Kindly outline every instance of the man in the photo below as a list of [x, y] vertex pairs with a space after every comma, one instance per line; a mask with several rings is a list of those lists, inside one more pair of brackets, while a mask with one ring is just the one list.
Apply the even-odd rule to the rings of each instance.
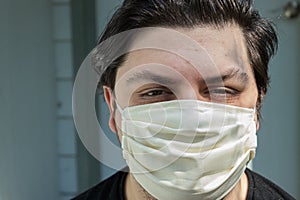
[[[291, 199], [294, 198], [270, 181], [246, 168], [249, 161], [253, 159], [257, 145], [256, 132], [259, 127], [259, 113], [264, 95], [266, 94], [269, 80], [268, 73], [269, 60], [274, 55], [277, 45], [277, 36], [270, 22], [262, 18], [254, 9], [251, 1], [243, 0], [126, 0], [113, 16], [100, 40], [95, 56], [95, 65], [100, 74], [105, 98], [110, 111], [109, 127], [117, 134], [122, 146], [123, 154], [129, 168], [129, 172], [121, 171], [74, 199], [125, 199], [132, 200], [155, 199], [163, 200], [184, 199], [190, 200], [207, 199]], [[110, 38], [129, 30], [129, 37]], [[109, 46], [105, 48], [100, 47], [108, 40]], [[109, 60], [106, 67], [103, 60]]]

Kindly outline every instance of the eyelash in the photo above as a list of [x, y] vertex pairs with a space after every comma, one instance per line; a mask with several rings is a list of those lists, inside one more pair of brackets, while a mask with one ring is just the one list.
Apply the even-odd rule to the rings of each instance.
[[211, 88], [209, 91], [208, 88], [205, 92], [205, 95], [210, 97], [211, 99], [211, 97], [220, 98], [224, 98], [224, 96], [227, 100], [228, 99], [236, 97], [239, 93], [239, 91], [235, 89], [226, 87], [227, 88], [222, 88], [223, 87], [219, 88]]
[[171, 94], [171, 92], [161, 89], [156, 89], [148, 91], [147, 91], [141, 94], [142, 97], [148, 97], [152, 98], [150, 97], [155, 97], [165, 94]]
[[[240, 93], [240, 91], [236, 89], [228, 87], [213, 87], [208, 89], [206, 89], [202, 94], [204, 98], [209, 99], [213, 101], [220, 102], [229, 102], [234, 101], [234, 99], [238, 97]], [[149, 103], [165, 101], [176, 99], [176, 97], [173, 92], [166, 88], [149, 88], [148, 90], [144, 90], [139, 93], [139, 97], [142, 102], [145, 103]]]
[[[214, 92], [219, 94], [220, 95], [224, 95], [225, 93], [231, 95], [235, 95], [239, 92], [237, 90], [230, 88], [214, 88], [216, 89], [212, 89], [208, 90], [208, 88], [205, 92], [205, 94], [210, 94]], [[162, 93], [171, 94], [171, 92], [161, 89], [155, 89], [153, 90], [152, 90], [141, 93], [141, 96], [158, 96], [164, 94]]]

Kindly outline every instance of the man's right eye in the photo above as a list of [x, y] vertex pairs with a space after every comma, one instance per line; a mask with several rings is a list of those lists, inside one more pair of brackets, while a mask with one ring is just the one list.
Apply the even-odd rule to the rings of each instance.
[[176, 96], [172, 90], [168, 87], [162, 85], [156, 84], [146, 84], [141, 86], [133, 92], [130, 98], [130, 105], [138, 105], [149, 104], [153, 103], [160, 102], [168, 101], [177, 99]]
[[145, 92], [140, 95], [143, 97], [150, 97], [162, 95], [166, 94], [166, 91], [162, 90], [150, 90], [152, 91]]
[[172, 91], [167, 88], [149, 88], [149, 89], [141, 91], [137, 94], [139, 95], [138, 99], [137, 99], [139, 103], [146, 104], [150, 103], [167, 101], [176, 99], [176, 98]]

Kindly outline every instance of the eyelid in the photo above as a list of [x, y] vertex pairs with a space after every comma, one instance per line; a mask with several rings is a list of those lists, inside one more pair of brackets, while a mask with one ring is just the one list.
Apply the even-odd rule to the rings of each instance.
[[[156, 86], [152, 85], [153, 86], [149, 85], [147, 88], [145, 87], [136, 92], [135, 91], [134, 103], [137, 105], [144, 104], [148, 104], [152, 103], [159, 102], [167, 101], [176, 99], [176, 97], [172, 91], [172, 90], [166, 87], [157, 85]], [[152, 93], [150, 92], [155, 92], [153, 95], [148, 93]], [[159, 93], [156, 93], [157, 92]]]
[[[237, 89], [233, 88], [224, 86], [225, 87], [217, 87], [211, 88], [207, 88], [204, 92], [205, 95], [211, 95], [209, 96], [216, 95], [220, 96], [223, 95], [237, 95], [241, 92]], [[217, 91], [219, 92], [216, 92]]]
[[[148, 93], [161, 91], [162, 93], [169, 94], [173, 94], [169, 89], [165, 88], [150, 88], [152, 89], [144, 90], [138, 94], [142, 95], [140, 96], [146, 96]], [[155, 96], [159, 96], [157, 95], [152, 95]], [[151, 96], [150, 94], [149, 96]]]
[[231, 88], [225, 87], [221, 88], [223, 87], [217, 87], [219, 88], [214, 88], [209, 91], [224, 91], [226, 93], [228, 91], [236, 92], [238, 90]]

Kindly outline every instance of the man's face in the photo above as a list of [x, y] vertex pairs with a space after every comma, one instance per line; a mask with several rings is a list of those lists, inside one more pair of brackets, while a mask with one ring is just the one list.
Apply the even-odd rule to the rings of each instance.
[[[140, 105], [179, 99], [192, 99], [210, 102], [222, 103], [247, 108], [255, 108], [258, 97], [258, 92], [253, 72], [247, 55], [247, 51], [243, 35], [240, 29], [234, 26], [229, 26], [221, 29], [216, 29], [211, 27], [187, 29], [175, 29], [188, 36], [197, 42], [201, 48], [197, 49], [184, 45], [179, 49], [174, 50], [179, 51], [188, 56], [183, 58], [171, 52], [161, 50], [151, 49], [135, 51], [130, 53], [125, 63], [118, 69], [116, 77], [115, 96], [113, 96], [112, 91], [104, 87], [105, 96], [111, 112], [110, 123], [110, 127], [114, 132], [118, 132], [120, 138], [120, 115], [119, 111], [115, 111], [114, 100], [123, 108], [130, 106]], [[195, 60], [199, 61], [195, 65]], [[195, 58], [193, 61], [189, 60]]]

